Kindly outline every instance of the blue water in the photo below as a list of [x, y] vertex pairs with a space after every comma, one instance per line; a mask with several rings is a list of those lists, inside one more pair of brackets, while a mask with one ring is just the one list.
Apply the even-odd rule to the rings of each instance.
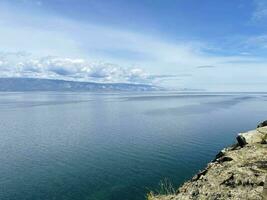
[[257, 123], [267, 118], [267, 94], [215, 94], [149, 93], [111, 93], [107, 94], [99, 93], [67, 93], [37, 92], [33, 93], [0, 93], [0, 200], [143, 200], [148, 191], [157, 189], [159, 181], [168, 178], [176, 187], [206, 165], [220, 149], [235, 142], [235, 137], [238, 132], [254, 129]]

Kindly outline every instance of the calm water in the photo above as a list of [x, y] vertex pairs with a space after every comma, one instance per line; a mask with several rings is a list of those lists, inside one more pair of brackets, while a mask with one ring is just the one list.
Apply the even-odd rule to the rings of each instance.
[[206, 165], [220, 149], [234, 142], [234, 138], [237, 132], [253, 129], [259, 121], [267, 119], [267, 94], [177, 94], [173, 93], [109, 94], [75, 93], [0, 93], [0, 200], [143, 200], [147, 191], [156, 189], [160, 180], [168, 178], [176, 187]]

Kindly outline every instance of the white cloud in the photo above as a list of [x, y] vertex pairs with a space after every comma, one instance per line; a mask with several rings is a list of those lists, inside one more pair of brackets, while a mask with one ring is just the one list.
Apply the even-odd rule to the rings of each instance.
[[111, 83], [117, 82], [140, 83], [147, 83], [151, 84], [160, 79], [164, 79], [169, 77], [168, 75], [162, 76], [158, 76], [152, 75], [147, 73], [143, 70], [139, 68], [124, 68], [113, 64], [107, 63], [97, 62], [90, 62], [86, 60], [82, 59], [73, 59], [69, 58], [46, 56], [48, 57], [34, 58], [33, 56], [21, 57], [19, 52], [11, 53], [12, 52], [6, 53], [2, 52], [0, 55], [2, 55], [0, 62], [0, 77], [20, 77], [43, 78], [56, 79], [67, 80], [84, 81], [107, 82]]
[[119, 64], [126, 67], [137, 65], [155, 73], [162, 73], [167, 70], [170, 73], [182, 73], [197, 66], [206, 65], [216, 65], [217, 63], [228, 62], [232, 60], [243, 60], [247, 58], [243, 57], [229, 57], [209, 55], [203, 52], [211, 47], [207, 44], [195, 41], [177, 41], [167, 40], [148, 34], [138, 33], [140, 32], [126, 30], [115, 27], [110, 27], [75, 21], [57, 16], [51, 16], [33, 13], [29, 14], [21, 11], [8, 12], [0, 10], [0, 25], [2, 25], [0, 41], [2, 50], [18, 51], [25, 50], [40, 56], [49, 55], [55, 55], [63, 57], [83, 57], [95, 61], [110, 62]]
[[[42, 12], [42, 6], [30, 11], [15, 8], [9, 5], [8, 9], [2, 6], [0, 1], [0, 24], [1, 28], [0, 37], [1, 50], [9, 53], [0, 54], [0, 76], [18, 76], [92, 81], [103, 82], [122, 82], [157, 83], [161, 84], [161, 80], [171, 79], [172, 86], [176, 88], [197, 88], [216, 88], [217, 82], [227, 82], [231, 84], [233, 90], [237, 90], [235, 84], [239, 87], [244, 78], [243, 71], [249, 75], [264, 69], [267, 63], [266, 58], [254, 56], [250, 54], [249, 48], [240, 48], [240, 54], [236, 56], [223, 56], [228, 54], [219, 53], [204, 42], [181, 40], [171, 40], [153, 34], [145, 33], [141, 31], [127, 30], [121, 27], [114, 27], [86, 22], [77, 21], [49, 14]], [[248, 38], [247, 45], [265, 42], [265, 37]], [[264, 5], [255, 12], [255, 19], [265, 16]], [[216, 66], [216, 69], [197, 70], [196, 66]], [[34, 55], [12, 55], [12, 52], [30, 52]], [[248, 82], [252, 83], [257, 82], [257, 76], [252, 76]], [[234, 82], [228, 78], [235, 71]], [[226, 53], [230, 45], [225, 45], [222, 50]], [[178, 74], [191, 74], [188, 76], [177, 78]], [[243, 39], [233, 42], [242, 44]], [[219, 50], [222, 46], [216, 46]], [[248, 51], [243, 55], [244, 50]]]

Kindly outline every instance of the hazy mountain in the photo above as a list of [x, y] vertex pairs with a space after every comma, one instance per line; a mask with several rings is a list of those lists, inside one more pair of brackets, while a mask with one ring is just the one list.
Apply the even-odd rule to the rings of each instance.
[[150, 91], [161, 90], [161, 88], [155, 86], [143, 84], [116, 83], [105, 83], [83, 82], [70, 81], [58, 80], [45, 79], [25, 78], [0, 78], [0, 91]]

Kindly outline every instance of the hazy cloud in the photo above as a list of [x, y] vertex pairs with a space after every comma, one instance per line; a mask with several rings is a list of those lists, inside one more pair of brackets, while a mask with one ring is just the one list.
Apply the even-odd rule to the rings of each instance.
[[205, 69], [216, 68], [216, 66], [210, 65], [204, 65], [200, 66], [197, 66], [197, 68], [201, 69]]
[[251, 37], [246, 40], [245, 42], [245, 46], [250, 47], [254, 47], [267, 48], [267, 35], [259, 35], [257, 36]]

